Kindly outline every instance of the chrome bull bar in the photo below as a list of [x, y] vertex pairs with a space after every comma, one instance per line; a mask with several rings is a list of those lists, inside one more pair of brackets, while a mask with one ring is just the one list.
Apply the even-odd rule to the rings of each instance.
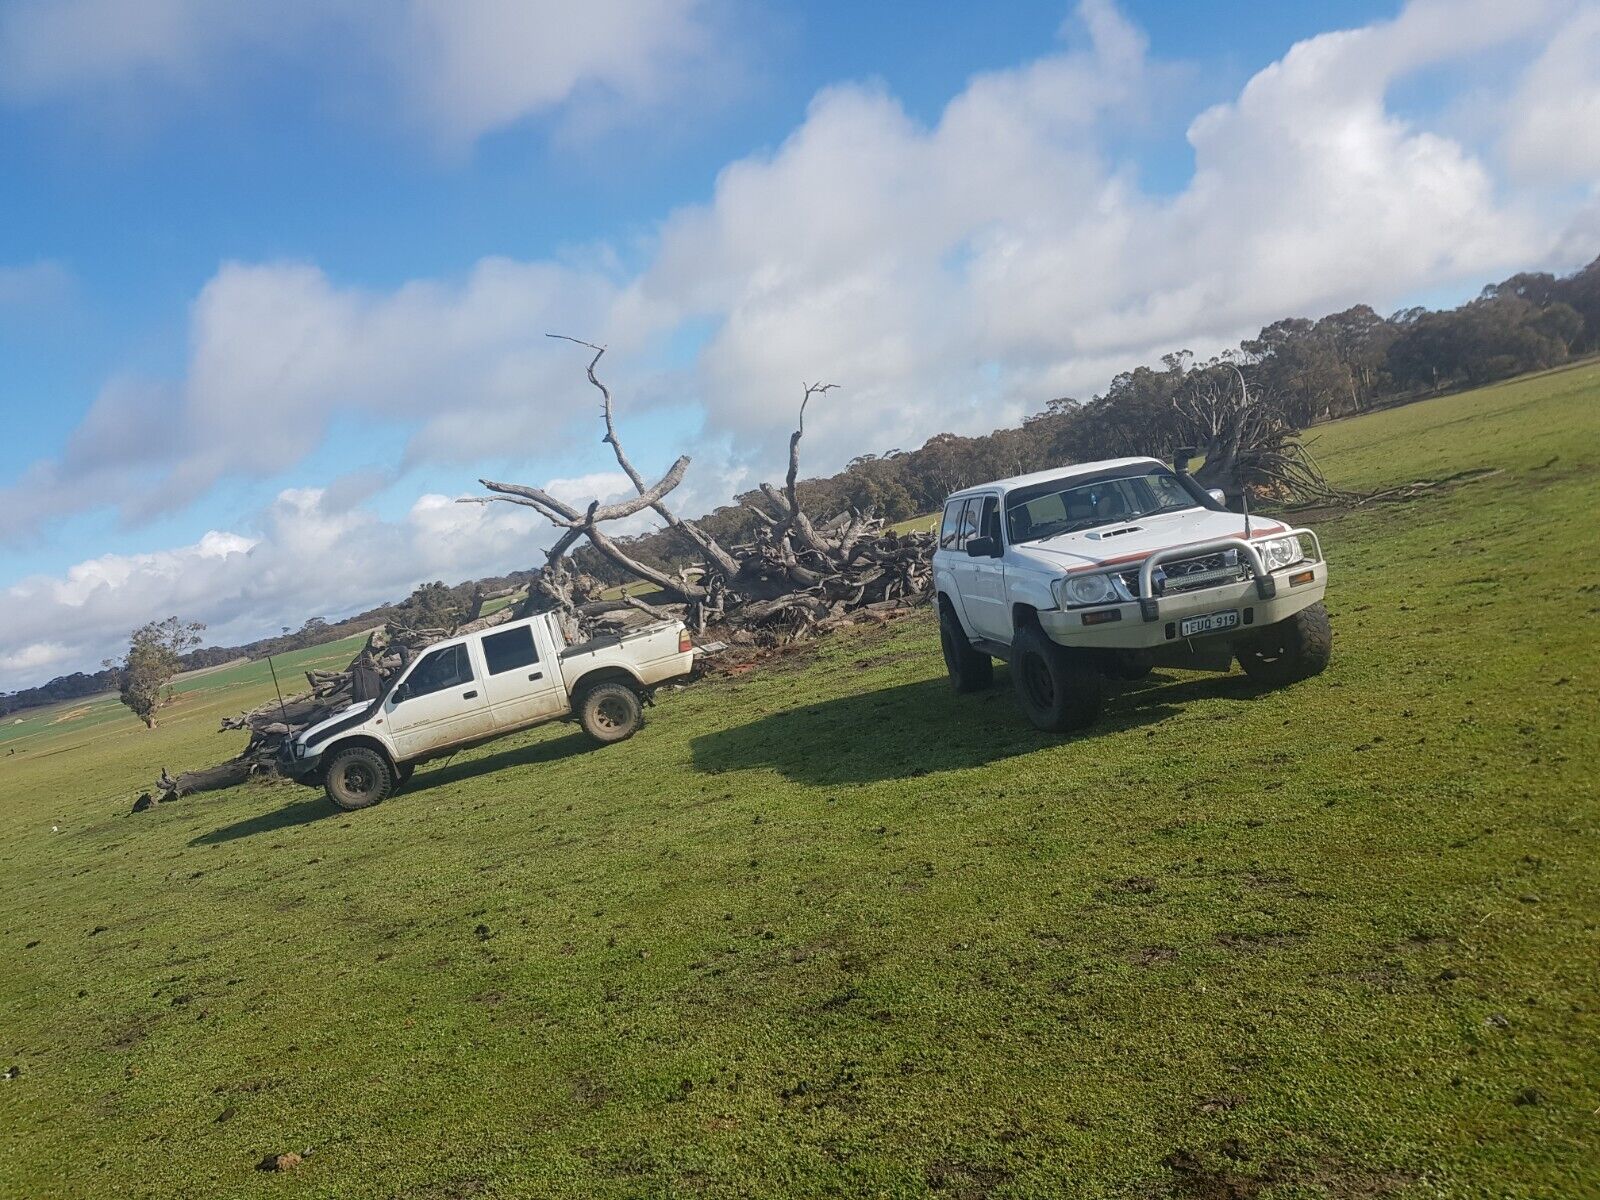
[[[1254, 579], [1258, 595], [1263, 600], [1273, 599], [1277, 593], [1277, 582], [1267, 568], [1256, 546], [1242, 538], [1228, 537], [1164, 549], [1149, 556], [1142, 563], [1139, 572], [1139, 603], [1143, 620], [1148, 623], [1160, 620], [1160, 599], [1154, 595], [1153, 573], [1158, 566], [1167, 561], [1197, 557], [1229, 550], [1237, 550], [1243, 555]], [[1322, 561], [1320, 540], [1312, 530], [1301, 528], [1273, 534], [1271, 538], [1310, 537], [1313, 547], [1313, 555], [1300, 561]]]

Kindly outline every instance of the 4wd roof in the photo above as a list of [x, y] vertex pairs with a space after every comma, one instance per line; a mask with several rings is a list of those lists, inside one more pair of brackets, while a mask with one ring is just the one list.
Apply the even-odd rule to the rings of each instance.
[[1143, 456], [1074, 464], [988, 482], [951, 493], [946, 502], [967, 496], [995, 491], [1007, 492], [1023, 487], [1054, 480], [1067, 480], [1082, 475], [1092, 474], [1109, 469], [1138, 465], [1165, 465], [1159, 460]]

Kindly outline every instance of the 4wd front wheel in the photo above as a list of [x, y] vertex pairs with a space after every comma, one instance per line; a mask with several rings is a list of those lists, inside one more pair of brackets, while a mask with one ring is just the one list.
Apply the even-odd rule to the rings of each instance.
[[1317, 602], [1285, 619], [1263, 628], [1249, 640], [1238, 645], [1236, 654], [1241, 666], [1250, 677], [1270, 686], [1280, 686], [1312, 677], [1324, 670], [1330, 661], [1332, 636], [1329, 616], [1322, 602]]
[[643, 709], [638, 693], [623, 683], [609, 682], [598, 684], [586, 692], [579, 703], [578, 714], [582, 727], [591, 738], [603, 744], [618, 742], [633, 736], [643, 724]]
[[366, 746], [353, 746], [336, 753], [325, 772], [324, 787], [329, 800], [343, 811], [355, 811], [379, 803], [393, 791], [395, 784], [394, 772], [387, 759], [380, 753]]
[[1090, 726], [1099, 716], [1104, 696], [1105, 678], [1099, 671], [1052, 641], [1038, 627], [1026, 626], [1017, 631], [1013, 640], [1010, 673], [1020, 705], [1033, 726], [1048, 732], [1066, 732]]
[[960, 694], [971, 693], [988, 688], [993, 683], [993, 661], [991, 657], [978, 651], [972, 647], [958, 619], [948, 605], [940, 602], [940, 641], [948, 675], [955, 691]]

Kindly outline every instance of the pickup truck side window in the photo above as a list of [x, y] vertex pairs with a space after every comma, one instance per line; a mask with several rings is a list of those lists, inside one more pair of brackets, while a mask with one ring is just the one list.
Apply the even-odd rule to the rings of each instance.
[[407, 699], [433, 693], [451, 687], [471, 683], [473, 674], [466, 646], [461, 643], [431, 651], [421, 659], [404, 684]]
[[946, 505], [939, 540], [939, 549], [959, 549], [961, 545], [961, 529], [962, 515], [966, 501], [958, 500]]
[[482, 640], [488, 673], [494, 675], [539, 662], [531, 626], [524, 625], [511, 630], [484, 635]]

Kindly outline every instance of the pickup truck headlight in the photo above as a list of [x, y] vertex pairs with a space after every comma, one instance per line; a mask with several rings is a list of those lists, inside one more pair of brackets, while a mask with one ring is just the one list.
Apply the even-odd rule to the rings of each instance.
[[1267, 569], [1273, 571], [1286, 567], [1301, 560], [1304, 556], [1299, 537], [1290, 536], [1265, 540], [1255, 544]]
[[1114, 575], [1101, 573], [1070, 576], [1054, 581], [1053, 588], [1058, 605], [1062, 608], [1091, 606], [1118, 602], [1126, 598], [1118, 580]]

